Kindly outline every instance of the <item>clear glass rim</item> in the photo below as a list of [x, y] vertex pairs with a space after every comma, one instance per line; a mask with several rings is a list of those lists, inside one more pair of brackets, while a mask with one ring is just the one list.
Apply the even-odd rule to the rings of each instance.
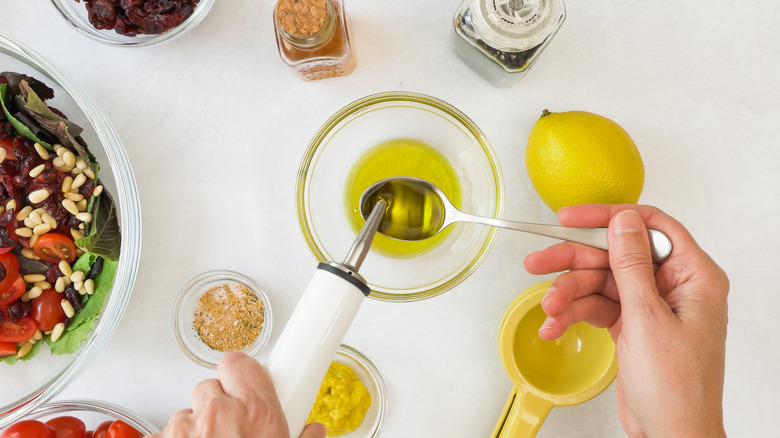
[[[69, 25], [81, 33], [101, 43], [112, 46], [140, 48], [143, 47], [150, 47], [174, 40], [182, 35], [188, 30], [197, 26], [208, 14], [214, 3], [214, 0], [200, 0], [198, 4], [195, 8], [192, 15], [177, 26], [161, 34], [153, 35], [141, 35], [137, 37], [128, 37], [115, 33], [116, 39], [109, 38], [100, 31], [87, 23], [87, 25], [78, 17], [74, 16], [68, 8], [63, 3], [67, 1], [74, 2], [74, 0], [50, 0], [53, 5]], [[125, 42], [124, 38], [128, 38]]]
[[337, 351], [341, 354], [351, 359], [360, 364], [376, 385], [379, 398], [378, 403], [379, 403], [377, 417], [377, 422], [369, 438], [375, 438], [379, 436], [382, 428], [387, 411], [388, 403], [387, 389], [384, 380], [375, 365], [364, 355], [355, 349], [342, 343]]
[[[141, 222], [140, 199], [129, 159], [115, 130], [105, 114], [91, 97], [80, 87], [66, 77], [56, 68], [38, 54], [0, 32], [0, 51], [8, 54], [31, 66], [52, 80], [70, 96], [84, 113], [102, 144], [116, 181], [116, 192], [112, 194], [119, 207], [119, 221], [121, 229], [121, 248], [118, 267], [112, 288], [90, 339], [84, 344], [83, 349], [63, 372], [56, 376], [41, 390], [33, 393], [14, 405], [0, 406], [0, 427], [18, 419], [58, 393], [99, 353], [108, 341], [119, 323], [129, 300], [136, 277], [140, 258], [142, 227]], [[117, 292], [126, 290], [129, 292], [122, 294]], [[113, 315], [107, 319], [105, 315]], [[131, 229], [138, 232], [130, 233]]]
[[173, 325], [175, 338], [179, 346], [189, 358], [199, 365], [212, 369], [217, 369], [217, 363], [206, 360], [186, 345], [182, 338], [182, 331], [187, 329], [179, 325], [178, 316], [182, 310], [181, 305], [183, 300], [188, 294], [197, 289], [200, 284], [215, 280], [222, 280], [243, 283], [251, 289], [264, 304], [264, 322], [261, 332], [253, 342], [243, 350], [247, 355], [255, 357], [268, 343], [273, 327], [273, 312], [268, 298], [264, 290], [257, 285], [255, 281], [243, 274], [230, 270], [211, 270], [198, 275], [184, 285], [177, 296], [173, 308]]
[[[346, 118], [356, 112], [371, 106], [391, 102], [411, 102], [426, 105], [444, 112], [459, 122], [477, 139], [479, 147], [490, 166], [495, 187], [496, 205], [492, 213], [494, 217], [502, 217], [504, 205], [503, 178], [498, 159], [486, 137], [474, 122], [458, 109], [444, 101], [425, 94], [410, 92], [383, 92], [364, 97], [349, 104], [334, 114], [322, 125], [309, 144], [299, 168], [296, 187], [296, 200], [298, 220], [307, 245], [315, 257], [320, 262], [328, 261], [323, 251], [318, 245], [309, 221], [306, 203], [309, 177], [313, 161], [317, 155], [324, 139], [328, 136], [329, 132], [336, 127]], [[406, 293], [388, 293], [372, 289], [369, 298], [391, 302], [412, 302], [435, 297], [455, 287], [471, 275], [481, 264], [487, 256], [495, 242], [498, 231], [495, 227], [488, 231], [486, 238], [474, 257], [459, 272], [443, 283], [418, 292]]]
[[151, 434], [160, 432], [155, 426], [133, 412], [114, 404], [95, 400], [64, 400], [66, 401], [53, 402], [45, 404], [24, 418], [32, 420], [47, 416], [76, 411], [81, 411], [98, 412], [110, 416], [123, 421], [137, 429], [144, 434]]

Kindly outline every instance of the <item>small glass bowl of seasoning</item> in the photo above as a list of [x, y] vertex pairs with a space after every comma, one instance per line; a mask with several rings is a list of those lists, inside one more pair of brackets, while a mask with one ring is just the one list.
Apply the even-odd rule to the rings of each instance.
[[68, 24], [81, 33], [95, 40], [108, 45], [124, 47], [149, 47], [173, 40], [195, 27], [206, 17], [216, 0], [177, 0], [168, 2], [166, 10], [146, 12], [144, 8], [147, 0], [128, 2], [117, 0], [108, 0], [104, 2], [90, 2], [70, 0], [50, 0]]
[[225, 352], [242, 351], [251, 356], [258, 354], [268, 342], [272, 328], [272, 312], [266, 295], [253, 280], [239, 273], [227, 270], [216, 270], [203, 273], [192, 279], [182, 288], [175, 302], [173, 311], [174, 331], [177, 341], [187, 356], [200, 365], [215, 369], [220, 358]]

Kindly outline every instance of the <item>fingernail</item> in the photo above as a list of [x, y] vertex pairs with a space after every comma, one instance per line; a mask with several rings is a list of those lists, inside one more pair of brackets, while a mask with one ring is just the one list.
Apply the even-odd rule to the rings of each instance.
[[554, 295], [556, 291], [554, 287], [550, 287], [542, 299], [541, 304], [543, 309], [545, 309], [552, 295]]
[[641, 230], [644, 224], [643, 220], [637, 212], [633, 210], [624, 210], [617, 215], [613, 220], [612, 224], [615, 231], [621, 233], [628, 233], [637, 232]]
[[555, 320], [549, 317], [545, 319], [545, 320], [541, 327], [539, 328], [538, 332], [541, 334], [548, 331], [552, 329], [555, 324]]

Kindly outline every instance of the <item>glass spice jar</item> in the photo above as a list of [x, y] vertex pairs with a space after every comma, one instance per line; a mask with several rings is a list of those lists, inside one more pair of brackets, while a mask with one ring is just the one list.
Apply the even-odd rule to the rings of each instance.
[[464, 0], [455, 13], [451, 44], [453, 52], [478, 74], [497, 87], [507, 87], [518, 81], [533, 64], [564, 22], [566, 16], [564, 0]]
[[294, 69], [306, 80], [312, 80], [347, 75], [355, 69], [356, 61], [352, 46], [345, 12], [342, 0], [278, 0], [274, 10], [274, 25], [279, 52], [283, 61]]

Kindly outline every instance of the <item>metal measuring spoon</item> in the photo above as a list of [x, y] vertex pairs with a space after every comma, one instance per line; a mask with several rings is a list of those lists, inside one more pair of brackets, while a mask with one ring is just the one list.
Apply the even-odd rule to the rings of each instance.
[[[422, 179], [411, 177], [394, 177], [378, 181], [365, 190], [359, 202], [361, 216], [365, 219], [371, 212], [372, 208], [380, 199], [386, 201], [390, 206], [386, 211], [383, 219], [378, 228], [380, 233], [395, 239], [412, 241], [425, 239], [434, 236], [454, 222], [470, 222], [531, 233], [578, 243], [607, 250], [607, 228], [579, 228], [511, 221], [466, 214], [455, 208], [440, 188]], [[671, 254], [672, 244], [669, 238], [661, 231], [649, 229], [648, 232], [653, 260], [657, 262], [663, 261]]]

